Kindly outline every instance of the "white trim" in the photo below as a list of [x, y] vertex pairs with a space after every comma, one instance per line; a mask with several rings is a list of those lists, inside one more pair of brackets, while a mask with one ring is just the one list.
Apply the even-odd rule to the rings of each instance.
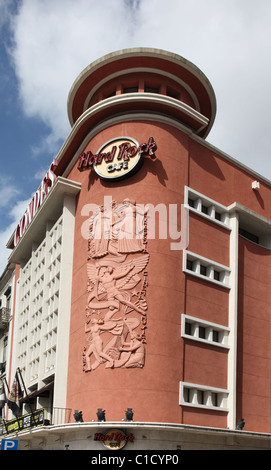
[[[207, 409], [228, 412], [227, 400], [229, 391], [225, 389], [207, 386], [199, 384], [184, 382], [180, 381], [179, 384], [179, 405]], [[204, 394], [204, 399], [205, 403], [203, 404], [198, 401], [198, 391], [206, 392]], [[187, 389], [191, 390], [191, 396], [190, 401], [186, 401], [184, 397]], [[212, 404], [212, 394], [217, 394], [218, 404], [217, 406]]]
[[[74, 100], [79, 88], [92, 73], [102, 67], [112, 62], [114, 63], [120, 59], [131, 58], [148, 57], [159, 58], [170, 63], [174, 63], [181, 69], [187, 70], [199, 80], [206, 92], [209, 98], [211, 107], [211, 115], [212, 117], [210, 123], [212, 126], [216, 112], [216, 100], [213, 88], [209, 80], [199, 68], [191, 62], [179, 55], [163, 50], [152, 48], [129, 48], [110, 53], [100, 58], [93, 62], [84, 69], [75, 80], [68, 95], [67, 106], [69, 122], [73, 125], [74, 124], [72, 116], [72, 108]], [[126, 74], [126, 69], [121, 67], [122, 74]], [[162, 67], [160, 71], [164, 71]]]
[[[208, 345], [220, 347], [227, 349], [229, 349], [228, 338], [229, 333], [231, 329], [222, 325], [207, 321], [197, 317], [191, 316], [186, 314], [182, 314], [181, 317], [182, 318], [181, 323], [181, 336], [188, 339], [204, 343]], [[207, 338], [203, 338], [199, 337], [199, 327], [202, 326], [207, 329]], [[192, 334], [186, 334], [185, 329], [186, 319], [192, 326]], [[212, 335], [213, 331], [218, 331], [220, 335], [220, 341], [217, 342], [212, 339]]]
[[[227, 266], [221, 264], [202, 256], [187, 250], [183, 250], [183, 272], [197, 277], [203, 280], [208, 281], [217, 285], [230, 289], [231, 287], [229, 283], [231, 269]], [[219, 280], [214, 279], [214, 271], [219, 271], [223, 279]], [[200, 268], [201, 264], [207, 268], [207, 275], [200, 274]], [[187, 269], [187, 260], [191, 260], [194, 264], [193, 270]]]
[[75, 197], [80, 191], [81, 187], [81, 183], [69, 180], [62, 177], [58, 177], [53, 186], [29, 225], [26, 229], [23, 236], [19, 241], [9, 257], [8, 261], [19, 264], [24, 263], [31, 257], [33, 243], [43, 240], [46, 232], [46, 225], [48, 221], [56, 221], [62, 212], [64, 196], [66, 194], [70, 194]]
[[[227, 207], [210, 198], [187, 186], [185, 186], [185, 202], [191, 212], [195, 213], [208, 220], [213, 222], [218, 225], [229, 230], [231, 230], [229, 223], [229, 218], [228, 211]], [[208, 206], [208, 214], [202, 212], [202, 206]], [[195, 207], [189, 206], [189, 199], [192, 199], [195, 203]], [[220, 215], [222, 220], [218, 220], [215, 216], [217, 211]]]
[[62, 408], [66, 408], [66, 400], [68, 380], [69, 352], [71, 302], [72, 294], [73, 263], [74, 241], [75, 218], [76, 208], [76, 201], [74, 197], [70, 195], [65, 195], [63, 206], [63, 232], [61, 250], [61, 270], [59, 290], [58, 322], [57, 329], [58, 333], [57, 340], [56, 359], [55, 370], [56, 370], [54, 386], [54, 407]]
[[124, 103], [128, 105], [134, 102], [138, 103], [143, 102], [154, 102], [171, 107], [173, 109], [184, 113], [188, 116], [193, 119], [199, 124], [206, 127], [209, 123], [209, 119], [196, 110], [185, 103], [168, 96], [152, 93], [141, 93], [138, 92], [134, 93], [130, 93], [118, 95], [113, 96], [105, 99], [95, 104], [86, 110], [78, 119], [75, 124], [75, 125], [80, 121], [87, 115], [88, 116], [94, 115], [100, 111], [110, 109], [112, 105], [120, 104]]
[[91, 90], [87, 96], [85, 100], [83, 108], [83, 112], [89, 108], [88, 104], [95, 93], [100, 88], [106, 83], [111, 80], [115, 78], [130, 74], [137, 73], [153, 73], [170, 79], [185, 89], [191, 98], [194, 104], [197, 111], [200, 112], [200, 108], [198, 99], [196, 95], [193, 91], [190, 86], [178, 77], [161, 69], [152, 68], [146, 67], [145, 68], [139, 67], [134, 67], [136, 68], [131, 68], [119, 71], [107, 76], [107, 77], [97, 83]]
[[232, 213], [230, 216], [230, 224], [232, 229], [230, 236], [230, 258], [231, 276], [230, 274], [231, 289], [229, 293], [228, 318], [228, 324], [230, 328], [229, 339], [229, 345], [230, 347], [228, 356], [227, 383], [229, 390], [228, 407], [229, 405], [228, 424], [229, 428], [234, 429], [236, 425], [236, 387], [237, 381], [236, 377], [237, 373], [237, 327], [238, 305], [238, 256], [239, 222], [237, 213]]

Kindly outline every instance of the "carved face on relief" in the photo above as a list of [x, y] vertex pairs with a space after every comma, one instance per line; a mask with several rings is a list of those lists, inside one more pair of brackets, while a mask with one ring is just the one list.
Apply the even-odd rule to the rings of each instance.
[[101, 366], [105, 368], [143, 368], [145, 360], [145, 347], [146, 341], [145, 332], [147, 320], [146, 314], [147, 306], [145, 297], [147, 284], [147, 273], [146, 269], [149, 259], [149, 255], [147, 251], [147, 238], [146, 234], [147, 226], [146, 213], [137, 206], [134, 200], [126, 199], [120, 204], [113, 202], [107, 207], [101, 206], [93, 216], [90, 226], [88, 249], [89, 254], [87, 267], [88, 279], [88, 300], [86, 308], [86, 321], [85, 325], [86, 339], [83, 355], [83, 370], [87, 372], [92, 371]]

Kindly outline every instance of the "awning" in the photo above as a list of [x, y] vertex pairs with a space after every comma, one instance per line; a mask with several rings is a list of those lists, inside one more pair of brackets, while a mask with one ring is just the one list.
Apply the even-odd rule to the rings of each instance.
[[51, 382], [45, 385], [39, 389], [35, 390], [22, 398], [21, 400], [20, 398], [20, 403], [23, 403], [28, 401], [28, 399], [31, 399], [37, 396], [47, 396], [49, 395], [48, 391], [52, 389], [54, 385], [54, 381]]

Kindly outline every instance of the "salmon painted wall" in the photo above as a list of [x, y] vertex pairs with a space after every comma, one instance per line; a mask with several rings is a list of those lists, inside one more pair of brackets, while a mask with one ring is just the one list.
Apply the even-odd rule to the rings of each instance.
[[271, 217], [271, 209], [270, 186], [259, 178], [261, 184], [260, 191], [253, 191], [251, 184], [254, 180], [258, 178], [244, 169], [225, 159], [210, 148], [204, 147], [196, 141], [190, 140], [189, 149], [189, 159], [190, 175], [189, 186], [222, 204], [228, 206], [236, 201], [254, 211], [266, 217]]
[[271, 251], [261, 247], [239, 236], [239, 286], [238, 319], [238, 350], [237, 415], [244, 418], [247, 430], [270, 433], [271, 373], [271, 319], [270, 315], [271, 297], [270, 287], [271, 283]]
[[[146, 296], [147, 304], [146, 355], [144, 368], [105, 368], [104, 364], [88, 372], [82, 371], [82, 354], [86, 341], [85, 324], [86, 320], [88, 243], [81, 235], [81, 225], [87, 218], [80, 215], [85, 204], [92, 203], [102, 206], [105, 194], [120, 202], [126, 198], [133, 198], [139, 204], [182, 204], [184, 199], [184, 187], [187, 183], [187, 150], [188, 140], [187, 136], [165, 125], [154, 125], [147, 122], [134, 122], [115, 125], [103, 131], [93, 138], [87, 149], [95, 153], [109, 139], [124, 135], [134, 138], [140, 143], [146, 142], [151, 135], [157, 143], [156, 161], [146, 158], [143, 167], [134, 175], [117, 183], [103, 181], [92, 171], [79, 172], [75, 165], [68, 178], [82, 182], [82, 187], [78, 200], [76, 215], [70, 341], [69, 370], [67, 400], [67, 407], [82, 410], [84, 420], [96, 419], [97, 408], [106, 409], [106, 420], [121, 420], [127, 407], [132, 407], [134, 411], [134, 419], [140, 421], [181, 422], [181, 411], [179, 405], [179, 383], [181, 379], [182, 359], [182, 341], [180, 335], [181, 315], [184, 305], [184, 277], [181, 267], [182, 253], [170, 250], [169, 240], [149, 239], [147, 249], [150, 256], [147, 268], [148, 282]], [[106, 332], [101, 336], [106, 341]]]
[[[185, 313], [212, 322], [228, 326], [228, 290], [182, 272], [182, 252], [170, 250], [170, 241], [156, 238], [148, 241], [147, 250], [150, 256], [146, 270], [148, 274], [146, 296], [147, 303], [146, 354], [144, 368], [105, 368], [104, 364], [91, 371], [83, 371], [82, 355], [86, 342], [85, 324], [86, 324], [88, 241], [82, 237], [81, 228], [87, 224], [88, 214], [82, 215], [85, 205], [91, 203], [103, 205], [105, 195], [120, 203], [124, 198], [132, 198], [139, 204], [182, 204], [184, 200], [184, 186], [186, 185], [227, 206], [236, 201], [259, 213], [267, 216], [271, 209], [268, 197], [270, 188], [262, 182], [259, 196], [250, 188], [253, 176], [177, 130], [167, 125], [141, 121], [113, 125], [95, 136], [86, 148], [94, 154], [108, 140], [121, 136], [129, 136], [143, 144], [151, 135], [157, 143], [156, 161], [146, 158], [142, 167], [132, 176], [121, 181], [102, 181], [93, 170], [79, 172], [76, 164], [69, 175], [69, 179], [81, 182], [82, 188], [78, 198], [76, 214], [69, 363], [67, 402], [67, 407], [82, 410], [85, 422], [96, 418], [97, 408], [106, 409], [106, 420], [121, 420], [127, 407], [133, 407], [135, 421], [173, 422], [221, 427], [227, 427], [227, 413], [179, 406], [179, 381], [186, 381], [227, 389], [227, 350], [199, 345], [181, 338], [181, 314]], [[238, 360], [238, 416], [251, 416], [248, 429], [265, 431], [269, 433], [266, 416], [254, 413], [254, 405], [258, 407], [256, 374], [250, 386], [251, 393], [244, 392], [244, 382], [249, 381], [250, 373], [245, 371], [257, 357], [244, 353], [245, 347], [249, 347], [249, 333], [242, 334], [243, 322], [248, 323], [247, 333], [253, 325], [250, 301], [250, 286], [246, 278], [241, 283], [244, 294], [239, 303]], [[229, 265], [229, 231], [190, 212], [189, 250], [222, 264]], [[260, 350], [268, 339], [269, 330], [265, 329], [264, 343], [252, 333], [253, 338]], [[269, 302], [268, 295], [262, 302], [266, 313]], [[242, 243], [240, 250], [241, 259], [246, 262], [247, 253], [242, 251]], [[108, 332], [101, 335], [104, 341], [108, 341]], [[248, 308], [239, 307], [243, 301], [248, 303]], [[270, 401], [268, 391], [263, 401]], [[266, 379], [263, 372], [260, 379], [264, 383]], [[255, 257], [260, 256], [256, 245]], [[266, 356], [263, 360], [267, 367], [268, 361]], [[269, 345], [267, 351], [268, 358], [271, 351]], [[250, 408], [250, 412], [242, 413]]]

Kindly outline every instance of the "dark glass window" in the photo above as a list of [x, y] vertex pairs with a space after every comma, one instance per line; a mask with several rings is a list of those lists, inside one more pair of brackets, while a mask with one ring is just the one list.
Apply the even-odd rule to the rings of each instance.
[[138, 87], [134, 86], [136, 87], [127, 87], [123, 89], [123, 93], [131, 93], [138, 92]]
[[191, 323], [185, 322], [185, 334], [190, 335], [192, 334], [192, 327]]
[[200, 265], [200, 274], [206, 276], [207, 272], [207, 270], [206, 266], [202, 265]]
[[191, 260], [187, 259], [186, 267], [187, 269], [192, 271], [193, 269], [193, 262]]
[[250, 232], [245, 230], [240, 227], [239, 230], [239, 234], [246, 238], [247, 239], [255, 243], [259, 244], [259, 237], [256, 235]]
[[219, 332], [217, 330], [213, 330], [212, 335], [212, 340], [215, 342], [219, 342]]
[[149, 86], [145, 86], [144, 89], [145, 92], [154, 93], [158, 93], [159, 95], [159, 88]]
[[206, 330], [205, 327], [199, 326], [199, 337], [203, 339], [205, 339], [206, 334]]

